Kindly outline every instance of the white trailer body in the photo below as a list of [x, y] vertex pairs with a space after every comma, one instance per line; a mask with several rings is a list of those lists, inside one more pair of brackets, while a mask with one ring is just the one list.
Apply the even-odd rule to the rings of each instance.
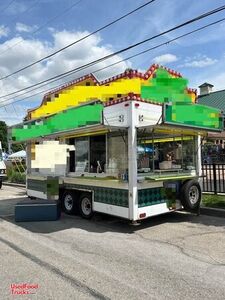
[[199, 207], [201, 199], [201, 137], [206, 136], [208, 131], [221, 131], [223, 127], [223, 118], [219, 110], [196, 103], [196, 91], [187, 88], [187, 81], [178, 73], [162, 66], [152, 65], [144, 74], [135, 70], [128, 70], [121, 74], [100, 82], [91, 74], [76, 80], [67, 85], [44, 96], [41, 105], [35, 109], [28, 112], [27, 121], [11, 128], [9, 134], [10, 142], [25, 142], [27, 146], [27, 194], [31, 197], [56, 200], [60, 202], [64, 211], [69, 214], [79, 212], [83, 218], [90, 218], [94, 212], [101, 212], [134, 221], [184, 208], [191, 211], [196, 211]]
[[[90, 217], [93, 212], [100, 212], [120, 217], [134, 221], [169, 212], [183, 208], [184, 202], [181, 198], [182, 187], [188, 182], [193, 182], [187, 189], [185, 198], [188, 198], [190, 192], [193, 199], [186, 203], [186, 208], [190, 205], [190, 210], [196, 210], [200, 202], [201, 192], [198, 186], [201, 176], [201, 166], [200, 135], [204, 134], [203, 130], [170, 125], [163, 123], [163, 106], [144, 102], [133, 99], [127, 99], [122, 102], [109, 104], [103, 110], [102, 124], [88, 126], [43, 138], [36, 139], [36, 145], [31, 146], [32, 142], [28, 142], [27, 151], [28, 168], [27, 181], [27, 192], [28, 196], [37, 198], [59, 200], [62, 204], [64, 211], [70, 214], [79, 211], [83, 217]], [[185, 144], [186, 152], [189, 142], [192, 160], [188, 163], [185, 155], [176, 160], [182, 165], [178, 165], [175, 160], [162, 161], [160, 166], [159, 158], [160, 152], [156, 156], [155, 152], [159, 152], [161, 146], [165, 148], [175, 146], [176, 150]], [[90, 158], [95, 150], [91, 148], [91, 143], [99, 138], [104, 141], [105, 153], [105, 161], [100, 169], [93, 171]], [[75, 169], [71, 169], [71, 158], [74, 152], [78, 152], [74, 161]], [[35, 159], [31, 159], [32, 147], [35, 147]], [[79, 147], [88, 147], [87, 151], [82, 154], [83, 149]], [[118, 148], [122, 150], [118, 159]], [[142, 157], [148, 161], [143, 164]], [[86, 155], [86, 159], [79, 156]], [[96, 142], [96, 148], [100, 145]], [[144, 164], [145, 168], [140, 166]]]

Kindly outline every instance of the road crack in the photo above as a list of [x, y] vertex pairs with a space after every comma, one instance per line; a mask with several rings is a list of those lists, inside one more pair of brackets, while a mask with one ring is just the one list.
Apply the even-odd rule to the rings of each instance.
[[19, 247], [13, 243], [1, 237], [0, 236], [0, 241], [5, 244], [9, 247], [23, 256], [27, 259], [31, 260], [33, 262], [41, 267], [42, 267], [60, 277], [64, 280], [68, 282], [73, 286], [77, 288], [78, 290], [82, 292], [90, 295], [97, 299], [104, 300], [109, 300], [110, 298], [84, 284], [84, 283], [80, 281], [65, 273], [58, 268], [44, 261]]
[[[202, 262], [208, 264], [212, 266], [223, 267], [225, 266], [225, 263], [222, 263], [214, 259], [209, 255], [208, 256], [216, 263], [212, 263], [188, 253], [186, 251], [185, 247], [168, 241], [164, 241], [160, 240], [147, 238], [141, 235], [143, 234], [139, 233], [136, 232], [135, 234], [142, 239], [147, 241], [150, 242], [154, 242], [160, 244], [162, 244], [174, 247], [179, 250], [182, 254], [190, 258], [194, 259], [199, 262]], [[185, 241], [185, 239], [194, 236], [200, 236], [208, 234], [217, 233], [224, 233], [224, 231], [211, 232], [210, 230], [210, 232], [206, 232], [198, 234], [189, 235], [183, 238], [179, 238], [180, 242]], [[190, 248], [189, 250], [191, 250]]]

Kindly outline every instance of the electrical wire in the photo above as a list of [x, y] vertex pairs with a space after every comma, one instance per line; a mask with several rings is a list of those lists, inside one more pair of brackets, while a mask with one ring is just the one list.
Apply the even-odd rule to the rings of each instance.
[[5, 8], [3, 8], [3, 11], [2, 9], [1, 14], [7, 10], [16, 0], [11, 0]]
[[[33, 1], [35, 2], [33, 3], [24, 10], [19, 13], [19, 15], [23, 15], [27, 13], [28, 12], [34, 8], [32, 7], [34, 7], [41, 1], [39, 0], [35, 0], [37, 1]], [[8, 23], [12, 23], [16, 21], [17, 19], [18, 21], [18, 13], [15, 18]]]
[[112, 57], [116, 55], [120, 54], [138, 46], [147, 42], [148, 41], [155, 39], [160, 36], [162, 36], [168, 33], [188, 25], [192, 23], [200, 20], [218, 12], [225, 9], [225, 5], [221, 7], [208, 12], [201, 15], [178, 25], [167, 30], [161, 33], [155, 35], [151, 37], [139, 42], [134, 44], [115, 52], [93, 61], [68, 71], [57, 75], [29, 86], [5, 95], [0, 96], [0, 99], [13, 95], [14, 95], [21, 92], [43, 84], [53, 80], [56, 79], [60, 78], [65, 75], [70, 75], [75, 71], [80, 71], [88, 67], [92, 66], [96, 64]]
[[[165, 45], [167, 45], [177, 40], [197, 32], [209, 27], [225, 21], [225, 17], [216, 21], [210, 23], [206, 25], [200, 27], [194, 30], [188, 32], [184, 34], [178, 36], [165, 42], [152, 47], [125, 58], [125, 59], [120, 60], [111, 64], [96, 70], [92, 72], [93, 74], [101, 71], [118, 64], [133, 58], [139, 56], [148, 52], [156, 49]], [[12, 105], [10, 104], [26, 100], [37, 95], [39, 95], [55, 89], [62, 86], [64, 84], [61, 84], [38, 92], [37, 93], [30, 95], [22, 99], [19, 99], [1, 106], [0, 107], [1, 108], [8, 105]], [[31, 92], [35, 90], [40, 89], [40, 87], [33, 89], [17, 96], [18, 97], [20, 97]], [[0, 104], [4, 102], [10, 101], [16, 98], [14, 97], [10, 98], [2, 101], [0, 101]], [[63, 78], [69, 76], [67, 75], [59, 79], [57, 79], [51, 82], [52, 83]], [[41, 86], [42, 87], [49, 84], [50, 83], [46, 83]], [[80, 71], [78, 71], [73, 72], [76, 73]]]
[[41, 62], [59, 53], [76, 44], [82, 41], [99, 32], [118, 22], [123, 19], [134, 13], [139, 10], [156, 1], [157, 0], [152, 0], [150, 1], [149, 1], [120, 17], [101, 27], [87, 35], [73, 42], [54, 52], [44, 57], [17, 70], [5, 76], [0, 78], [0, 80], [2, 80], [11, 77], [11, 76], [16, 74]]
[[[79, 3], [83, 1], [84, 0], [80, 0], [76, 2], [69, 6], [59, 14], [56, 15], [48, 20], [28, 35], [31, 37], [33, 37], [33, 35], [39, 32], [47, 26], [45, 25], [47, 25], [58, 18], [64, 15], [74, 7], [78, 5]], [[6, 52], [12, 49], [16, 46], [24, 42], [24, 40], [19, 40], [19, 41], [12, 45], [7, 47], [7, 49], [1, 52], [0, 51], [0, 56]], [[33, 4], [33, 6], [29, 8], [29, 10], [34, 6]], [[36, 2], [35, 5], [37, 4]]]

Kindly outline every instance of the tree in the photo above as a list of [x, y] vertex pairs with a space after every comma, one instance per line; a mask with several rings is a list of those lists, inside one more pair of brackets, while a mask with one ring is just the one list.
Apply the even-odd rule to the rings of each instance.
[[11, 147], [11, 149], [13, 153], [16, 152], [23, 150], [25, 150], [25, 145], [23, 144], [12, 144]]
[[4, 121], [0, 121], [0, 140], [2, 144], [2, 147], [3, 151], [8, 151], [7, 133], [7, 126], [5, 122]]

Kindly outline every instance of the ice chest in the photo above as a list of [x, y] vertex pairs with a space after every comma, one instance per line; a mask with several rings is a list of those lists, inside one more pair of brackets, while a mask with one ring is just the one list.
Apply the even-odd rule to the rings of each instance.
[[17, 222], [34, 221], [54, 221], [60, 218], [60, 206], [58, 202], [57, 201], [49, 200], [32, 200], [28, 199], [30, 200], [24, 200], [20, 202], [18, 202], [15, 206], [15, 221]]

